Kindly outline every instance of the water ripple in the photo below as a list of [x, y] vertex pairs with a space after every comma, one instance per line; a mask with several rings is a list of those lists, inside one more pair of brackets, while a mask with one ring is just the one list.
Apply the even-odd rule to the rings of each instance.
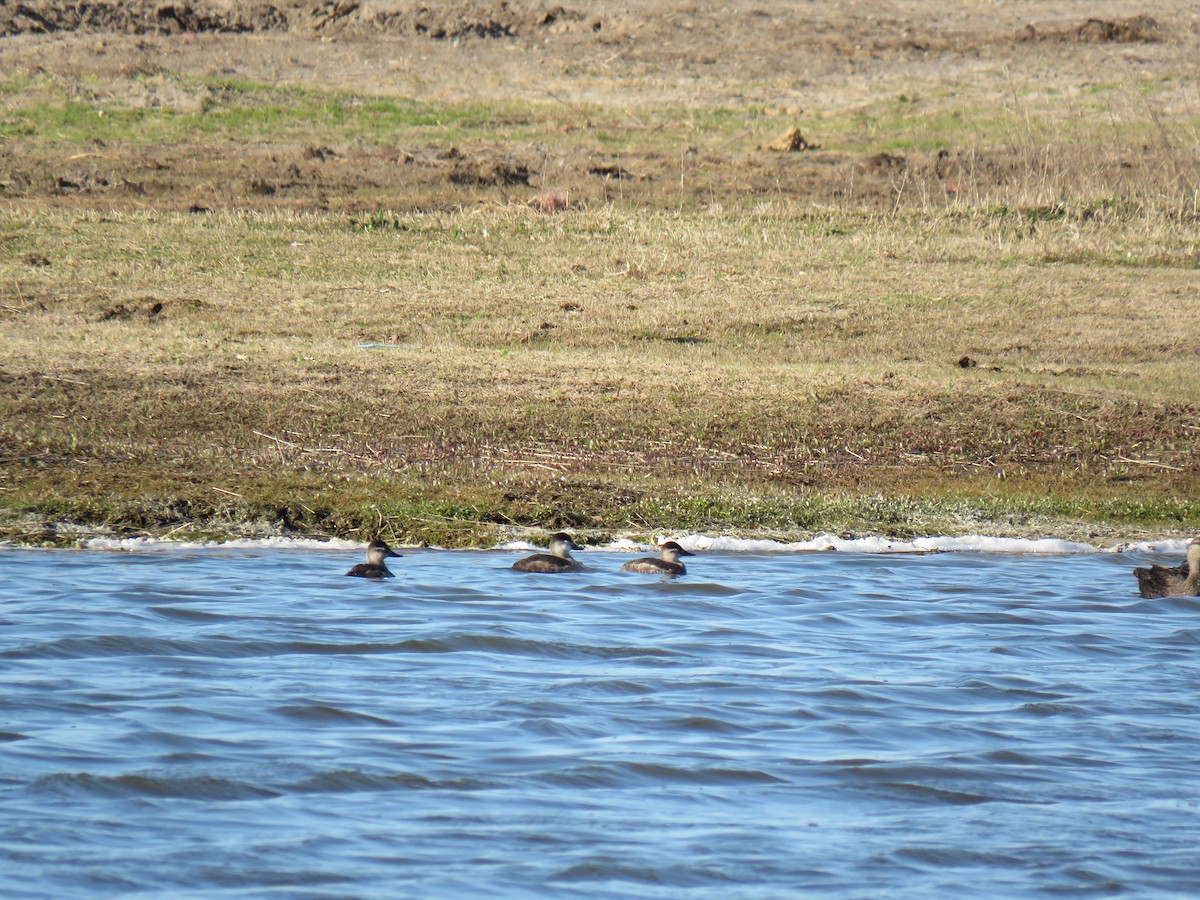
[[1176, 897], [1194, 894], [1194, 836], [1200, 823], [1194, 747], [1200, 746], [1200, 600], [1138, 598], [1129, 569], [1156, 555], [975, 553], [887, 556], [859, 553], [700, 552], [679, 580], [643, 579], [619, 571], [628, 554], [588, 550], [584, 574], [540, 579], [514, 578], [510, 553], [405, 551], [402, 577], [377, 585], [341, 576], [362, 551], [244, 547], [120, 552], [0, 551], [0, 739], [7, 762], [0, 776], [0, 890], [7, 896], [570, 897], [659, 898], [1091, 896], [1107, 892]]
[[443, 638], [418, 638], [392, 642], [327, 643], [308, 641], [275, 641], [247, 640], [228, 635], [219, 635], [204, 639], [183, 640], [111, 634], [81, 638], [69, 638], [37, 643], [0, 652], [0, 657], [15, 659], [83, 659], [108, 656], [188, 656], [222, 658], [269, 657], [287, 655], [336, 655], [359, 656], [381, 654], [441, 654], [479, 652], [564, 659], [612, 659], [649, 657], [670, 658], [678, 653], [655, 647], [632, 647], [576, 644], [558, 641], [531, 640], [486, 634], [461, 634]]
[[85, 794], [110, 797], [133, 796], [161, 797], [227, 801], [275, 797], [280, 793], [264, 785], [209, 776], [181, 777], [162, 777], [138, 774], [114, 776], [101, 776], [89, 773], [57, 773], [38, 777], [31, 786], [31, 790], [59, 795]]

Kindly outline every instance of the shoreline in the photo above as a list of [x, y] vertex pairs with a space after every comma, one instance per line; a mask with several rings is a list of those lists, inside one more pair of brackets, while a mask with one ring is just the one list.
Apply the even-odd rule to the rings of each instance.
[[[1130, 550], [1180, 552], [1197, 532], [1181, 527], [1156, 529], [1062, 520], [1030, 521], [1019, 526], [978, 521], [971, 523], [945, 516], [945, 528], [907, 529], [760, 529], [714, 526], [700, 531], [688, 528], [618, 529], [579, 527], [570, 530], [588, 548], [648, 550], [666, 538], [685, 542], [687, 547], [788, 552], [857, 549], [867, 552], [931, 552], [1008, 547], [1015, 550], [1020, 545], [1051, 544], [1111, 552]], [[473, 551], [513, 548], [532, 549], [561, 526], [495, 526], [482, 533], [476, 524], [461, 531], [471, 539], [464, 541], [427, 540], [419, 532], [385, 528], [355, 536], [282, 529], [249, 522], [238, 525], [194, 522], [156, 529], [118, 529], [95, 523], [37, 518], [27, 515], [20, 520], [0, 520], [0, 548], [53, 548], [110, 549], [136, 545], [189, 546], [303, 545], [358, 548], [380, 535], [396, 547]]]

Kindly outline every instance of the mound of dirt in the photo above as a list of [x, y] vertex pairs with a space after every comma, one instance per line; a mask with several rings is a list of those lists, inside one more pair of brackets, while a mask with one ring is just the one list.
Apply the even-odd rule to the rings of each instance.
[[1054, 41], [1088, 43], [1152, 43], [1162, 40], [1162, 29], [1158, 21], [1149, 15], [1139, 15], [1120, 20], [1109, 20], [1090, 18], [1075, 28], [1039, 31], [1031, 25], [1026, 25], [1022, 33], [1018, 36], [1019, 40], [1030, 41], [1050, 40]]
[[1113, 21], [1091, 18], [1076, 30], [1076, 40], [1089, 43], [1111, 43], [1151, 42], [1160, 40], [1160, 27], [1155, 19], [1147, 15], [1140, 15], [1128, 19]]
[[215, 32], [236, 33], [286, 29], [289, 23], [287, 11], [270, 2], [245, 4], [213, 2], [176, 3], [164, 2], [110, 2], [78, 3], [61, 0], [31, 0], [25, 3], [7, 4], [0, 9], [0, 34], [41, 33], [92, 31], [142, 34], [147, 33]]
[[559, 6], [537, 3], [525, 6], [501, 0], [490, 2], [483, 0], [462, 0], [462, 2], [436, 4], [384, 2], [356, 4], [338, 4], [357, 7], [342, 22], [347, 30], [423, 36], [435, 39], [448, 39], [468, 37], [489, 38], [515, 37], [533, 30], [553, 26], [559, 31], [573, 23], [581, 30], [585, 17], [582, 13]]
[[143, 34], [279, 32], [359, 32], [422, 36], [434, 39], [513, 37], [539, 28], [582, 30], [586, 25], [583, 13], [542, 2], [524, 4], [502, 0], [461, 0], [451, 3], [429, 4], [409, 0], [369, 2], [349, 0], [277, 0], [273, 2], [239, 2], [235, 0], [192, 0], [188, 3], [145, 0], [78, 3], [73, 0], [31, 0], [21, 3], [0, 5], [0, 34], [43, 33], [85, 31]]

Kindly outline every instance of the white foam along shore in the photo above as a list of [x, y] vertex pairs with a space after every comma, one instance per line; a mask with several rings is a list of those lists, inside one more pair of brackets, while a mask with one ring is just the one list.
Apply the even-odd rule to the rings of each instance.
[[[622, 552], [643, 552], [655, 550], [658, 543], [672, 539], [688, 550], [699, 552], [779, 553], [837, 551], [873, 554], [947, 552], [964, 551], [989, 553], [1062, 554], [1086, 554], [1108, 552], [1148, 552], [1175, 553], [1186, 552], [1187, 540], [1169, 540], [1129, 542], [1107, 547], [1054, 538], [1013, 538], [973, 535], [956, 537], [932, 536], [901, 540], [877, 536], [846, 538], [826, 533], [801, 541], [784, 541], [698, 534], [679, 535], [659, 534], [654, 545], [625, 538], [618, 539], [607, 544], [591, 546], [585, 549]], [[498, 544], [493, 550], [536, 551], [544, 548], [527, 541], [520, 540]]]
[[[879, 536], [843, 537], [824, 533], [799, 542], [692, 533], [684, 535], [664, 534], [656, 536], [655, 544], [625, 538], [587, 546], [583, 552], [595, 551], [641, 553], [655, 550], [658, 543], [674, 539], [686, 549], [697, 552], [759, 553], [794, 553], [835, 551], [870, 554], [960, 552], [1065, 555], [1116, 552], [1180, 554], [1186, 552], [1188, 541], [1184, 539], [1127, 542], [1105, 547], [1055, 538], [1010, 538], [979, 535], [957, 536], [932, 536], [901, 540]], [[362, 550], [366, 542], [337, 539], [278, 537], [191, 542], [149, 537], [126, 538], [93, 537], [80, 542], [83, 549], [132, 552], [148, 552], [187, 548], [210, 548], [226, 550], [300, 549], [315, 550]], [[515, 540], [494, 545], [491, 551], [536, 552], [544, 549], [543, 545], [525, 540]]]
[[82, 541], [80, 546], [85, 549], [133, 552], [166, 550], [186, 548], [202, 548], [232, 550], [257, 550], [273, 548], [286, 549], [350, 550], [360, 551], [367, 546], [365, 542], [334, 538], [328, 539], [277, 537], [231, 539], [226, 541], [184, 541], [167, 538], [143, 537], [127, 538], [93, 537]]

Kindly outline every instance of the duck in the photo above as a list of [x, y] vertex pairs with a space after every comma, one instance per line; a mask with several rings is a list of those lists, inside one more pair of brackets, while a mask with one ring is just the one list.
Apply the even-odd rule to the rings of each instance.
[[1132, 570], [1138, 581], [1140, 594], [1144, 598], [1158, 598], [1172, 596], [1200, 596], [1200, 537], [1190, 541], [1185, 562], [1175, 567], [1153, 565]]
[[376, 539], [369, 543], [366, 552], [368, 562], [358, 564], [344, 574], [348, 576], [362, 577], [376, 579], [394, 577], [393, 573], [388, 569], [384, 562], [385, 558], [398, 558], [403, 556], [395, 552], [382, 540]]
[[582, 550], [583, 548], [575, 544], [570, 535], [564, 532], [559, 532], [552, 535], [549, 540], [549, 553], [535, 554], [520, 560], [513, 564], [512, 569], [516, 571], [543, 573], [556, 573], [578, 571], [584, 567], [570, 556], [570, 550]]
[[623, 571], [674, 576], [686, 574], [686, 568], [678, 559], [682, 556], [694, 556], [675, 541], [668, 541], [660, 546], [660, 558], [644, 557], [627, 562], [621, 567]]

